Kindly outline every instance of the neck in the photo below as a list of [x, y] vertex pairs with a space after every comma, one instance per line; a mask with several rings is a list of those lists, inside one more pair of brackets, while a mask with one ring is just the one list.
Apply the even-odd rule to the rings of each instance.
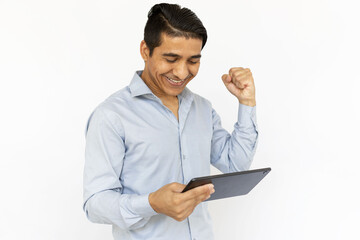
[[155, 95], [162, 101], [164, 105], [178, 105], [178, 100], [177, 96], [174, 96], [168, 95], [160, 89], [156, 85], [147, 72], [145, 68], [140, 77], [141, 77], [146, 85], [147, 85], [154, 95]]

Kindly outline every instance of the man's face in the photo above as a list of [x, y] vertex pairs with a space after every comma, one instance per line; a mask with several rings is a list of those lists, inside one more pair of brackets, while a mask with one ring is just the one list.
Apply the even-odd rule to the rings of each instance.
[[161, 98], [164, 97], [175, 97], [181, 93], [189, 82], [195, 77], [199, 70], [202, 44], [202, 40], [190, 38], [186, 39], [185, 37], [171, 37], [165, 34], [162, 34], [162, 44], [154, 49], [152, 56], [149, 56], [149, 50], [143, 41], [141, 45], [141, 53], [145, 63], [145, 67], [142, 76], [143, 79], [154, 94]]

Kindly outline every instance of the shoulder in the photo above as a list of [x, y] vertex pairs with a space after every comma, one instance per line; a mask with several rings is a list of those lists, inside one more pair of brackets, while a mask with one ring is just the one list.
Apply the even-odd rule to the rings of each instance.
[[86, 131], [88, 130], [90, 123], [100, 125], [111, 125], [117, 128], [121, 128], [121, 122], [122, 108], [127, 105], [126, 102], [128, 102], [131, 97], [129, 91], [128, 86], [112, 94], [97, 106], [90, 115], [87, 122]]
[[120, 110], [122, 105], [123, 106], [126, 105], [125, 103], [129, 102], [131, 99], [132, 98], [130, 94], [129, 88], [128, 86], [121, 89], [112, 94], [101, 103], [99, 105], [97, 108], [103, 109], [105, 111], [116, 112]]

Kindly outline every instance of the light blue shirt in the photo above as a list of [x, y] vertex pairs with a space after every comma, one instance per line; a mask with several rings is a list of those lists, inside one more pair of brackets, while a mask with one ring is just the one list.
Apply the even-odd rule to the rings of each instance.
[[247, 170], [250, 166], [255, 152], [258, 135], [256, 124], [256, 107], [251, 107], [239, 104], [238, 113], [238, 120], [231, 135], [221, 127], [220, 119], [209, 101], [193, 93], [187, 88], [178, 96], [179, 102], [179, 121], [174, 115], [151, 91], [140, 77], [142, 71], [138, 71], [134, 76], [129, 86], [113, 94], [97, 107], [90, 117], [88, 122], [86, 134], [86, 146], [84, 176], [84, 210], [89, 220], [97, 223], [112, 224], [114, 240], [136, 239], [208, 240], [213, 239], [211, 220], [206, 202], [200, 203], [186, 220], [179, 222], [165, 215], [156, 213], [148, 203], [148, 195], [165, 185], [174, 182], [186, 184], [194, 177], [210, 175], [210, 163], [224, 173]]

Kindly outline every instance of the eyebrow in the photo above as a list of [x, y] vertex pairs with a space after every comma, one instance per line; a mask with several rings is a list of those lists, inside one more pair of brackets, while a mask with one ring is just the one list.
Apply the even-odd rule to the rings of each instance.
[[[175, 57], [177, 58], [182, 57], [180, 55], [172, 53], [165, 53], [163, 54], [162, 55], [162, 56], [167, 57]], [[190, 59], [201, 58], [201, 54], [199, 54], [197, 55], [191, 56]]]

